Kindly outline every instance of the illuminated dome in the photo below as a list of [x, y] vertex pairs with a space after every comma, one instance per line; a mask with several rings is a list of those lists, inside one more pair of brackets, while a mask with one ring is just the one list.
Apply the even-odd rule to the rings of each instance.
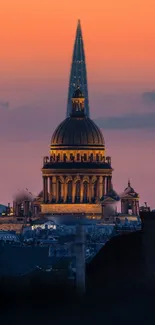
[[104, 149], [105, 144], [103, 136], [99, 128], [90, 118], [85, 115], [84, 108], [84, 97], [82, 92], [78, 86], [73, 94], [72, 99], [72, 111], [70, 117], [66, 118], [63, 122], [59, 124], [54, 133], [51, 140], [51, 147], [64, 146], [72, 146], [70, 147], [77, 146], [83, 147], [87, 146], [100, 147]]
[[51, 142], [51, 146], [95, 146], [104, 147], [105, 144], [103, 136], [100, 130], [96, 124], [89, 118], [86, 116], [81, 117], [77, 117], [71, 116], [64, 120], [56, 129], [52, 137]]

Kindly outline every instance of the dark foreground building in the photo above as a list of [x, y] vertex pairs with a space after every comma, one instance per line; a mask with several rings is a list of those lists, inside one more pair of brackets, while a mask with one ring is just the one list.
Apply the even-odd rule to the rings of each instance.
[[[31, 284], [31, 293], [27, 296], [22, 295], [20, 299], [16, 300], [16, 291], [15, 289], [11, 297], [7, 297], [1, 287], [1, 297], [3, 297], [3, 302], [0, 307], [1, 311], [1, 324], [34, 324], [46, 324], [67, 322], [67, 324], [82, 324], [91, 323], [99, 324], [103, 323], [112, 324], [145, 324], [151, 324], [155, 318], [154, 314], [155, 270], [155, 255], [154, 251], [155, 241], [155, 220], [144, 220], [145, 224], [142, 232], [134, 233], [116, 237], [111, 240], [94, 259], [92, 264], [87, 271], [87, 291], [85, 296], [79, 300], [70, 297], [70, 288], [68, 288], [68, 292], [53, 288], [47, 283], [38, 280], [39, 285], [36, 287], [34, 278]], [[35, 274], [37, 280], [40, 275]]]

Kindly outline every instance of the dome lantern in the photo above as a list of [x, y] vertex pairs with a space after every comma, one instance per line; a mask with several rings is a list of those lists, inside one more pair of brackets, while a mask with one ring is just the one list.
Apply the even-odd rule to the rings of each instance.
[[83, 94], [81, 90], [80, 89], [79, 85], [78, 85], [74, 93], [73, 92], [72, 101], [72, 111], [70, 115], [71, 116], [85, 116], [84, 109], [84, 101], [85, 99]]

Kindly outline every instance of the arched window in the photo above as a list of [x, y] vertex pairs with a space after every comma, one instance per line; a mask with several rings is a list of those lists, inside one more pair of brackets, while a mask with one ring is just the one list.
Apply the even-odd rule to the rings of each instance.
[[88, 200], [88, 183], [85, 181], [83, 184], [83, 198], [84, 202], [87, 202]]
[[65, 152], [63, 155], [63, 161], [66, 162], [67, 158], [67, 156]]
[[87, 154], [84, 153], [84, 161], [87, 161]]
[[91, 152], [90, 157], [90, 161], [93, 161], [93, 154]]
[[98, 163], [99, 159], [99, 154], [96, 154], [96, 160]]
[[76, 189], [75, 198], [75, 202], [78, 202], [76, 203], [80, 202], [80, 181], [77, 181], [76, 184]]
[[77, 157], [77, 161], [80, 161], [80, 154], [78, 152]]
[[71, 179], [68, 183], [68, 187], [67, 196], [67, 200], [68, 202], [72, 202], [72, 183]]
[[129, 201], [128, 205], [128, 209], [127, 213], [130, 215], [132, 215], [132, 211], [133, 207], [131, 203]]

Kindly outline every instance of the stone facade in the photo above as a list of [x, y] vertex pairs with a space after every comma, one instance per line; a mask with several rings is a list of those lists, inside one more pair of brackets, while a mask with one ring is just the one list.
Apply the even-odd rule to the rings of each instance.
[[92, 215], [93, 214], [101, 215], [101, 204], [41, 204], [41, 210], [43, 214], [60, 214], [64, 213], [65, 214], [69, 214], [84, 213]]
[[121, 199], [121, 212], [124, 214], [128, 214], [130, 211], [130, 214], [137, 215], [138, 217], [139, 213], [139, 195], [131, 186], [130, 181], [128, 181], [128, 187], [125, 189], [123, 197]]

